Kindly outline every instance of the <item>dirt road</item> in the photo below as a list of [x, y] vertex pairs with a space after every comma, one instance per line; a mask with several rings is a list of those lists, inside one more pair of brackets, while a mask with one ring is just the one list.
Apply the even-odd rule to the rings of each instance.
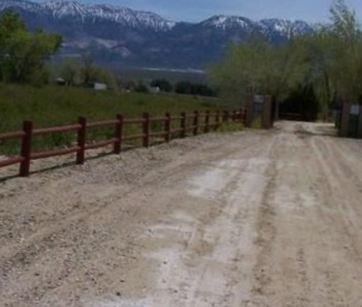
[[[362, 142], [330, 136], [331, 126], [296, 122], [279, 122], [272, 132], [253, 131], [231, 134], [214, 134], [174, 141], [168, 145], [126, 152], [119, 156], [110, 156], [89, 161], [85, 166], [72, 166], [38, 173], [27, 179], [17, 178], [0, 182], [0, 306], [58, 306], [121, 307], [235, 306], [362, 306]], [[40, 169], [55, 161], [50, 160], [34, 166]]]

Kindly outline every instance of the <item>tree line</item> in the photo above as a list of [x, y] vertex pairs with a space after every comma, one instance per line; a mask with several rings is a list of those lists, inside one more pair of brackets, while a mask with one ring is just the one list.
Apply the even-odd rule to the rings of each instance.
[[166, 79], [154, 79], [150, 84], [151, 87], [156, 87], [160, 89], [160, 91], [167, 92], [174, 92], [178, 94], [182, 94], [198, 96], [207, 96], [211, 97], [213, 96], [217, 96], [217, 93], [215, 89], [211, 87], [206, 84], [200, 83], [195, 83], [188, 81], [180, 81], [173, 84]]
[[318, 26], [312, 34], [299, 37], [293, 37], [293, 32], [290, 33], [291, 38], [290, 42], [282, 46], [275, 47], [264, 39], [256, 38], [245, 44], [232, 46], [226, 57], [209, 72], [214, 83], [224, 95], [240, 98], [244, 98], [254, 94], [272, 95], [277, 100], [281, 102], [291, 98], [300, 96], [310, 100], [315, 100], [321, 112], [326, 112], [340, 102], [344, 100], [356, 103], [362, 103], [362, 40], [361, 29], [358, 23], [355, 12], [348, 7], [343, 0], [336, 0], [330, 10], [330, 23]]

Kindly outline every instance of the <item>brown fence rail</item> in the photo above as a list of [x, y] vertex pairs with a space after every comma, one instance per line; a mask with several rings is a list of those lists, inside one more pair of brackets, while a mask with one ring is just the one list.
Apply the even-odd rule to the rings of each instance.
[[[156, 137], [160, 141], [169, 142], [172, 138], [185, 137], [190, 133], [194, 135], [201, 133], [206, 133], [218, 129], [221, 124], [227, 122], [236, 122], [245, 123], [246, 114], [244, 109], [230, 111], [216, 111], [212, 112], [208, 111], [202, 112], [196, 111], [189, 114], [183, 112], [178, 116], [173, 116], [167, 112], [164, 117], [152, 117], [147, 113], [143, 113], [142, 118], [125, 119], [123, 115], [119, 114], [114, 120], [108, 120], [88, 123], [86, 118], [80, 117], [77, 124], [58, 127], [35, 129], [33, 121], [24, 121], [22, 131], [0, 134], [0, 146], [3, 141], [19, 139], [21, 142], [21, 147], [20, 154], [0, 161], [0, 168], [16, 164], [20, 164], [19, 175], [24, 177], [29, 176], [31, 161], [41, 159], [74, 153], [76, 154], [76, 164], [83, 164], [85, 161], [85, 151], [112, 145], [114, 154], [120, 154], [122, 147], [127, 141], [141, 140], [144, 147], [150, 146]], [[68, 133], [73, 131], [77, 136], [77, 144], [70, 148], [36, 152], [32, 151], [32, 142], [35, 137], [59, 133]], [[104, 128], [114, 127], [114, 137], [110, 139], [92, 143], [87, 143], [87, 132], [91, 129]], [[142, 133], [134, 135], [125, 135], [124, 130], [125, 125], [139, 125]], [[162, 131], [152, 131], [151, 124], [157, 122], [164, 126]]]

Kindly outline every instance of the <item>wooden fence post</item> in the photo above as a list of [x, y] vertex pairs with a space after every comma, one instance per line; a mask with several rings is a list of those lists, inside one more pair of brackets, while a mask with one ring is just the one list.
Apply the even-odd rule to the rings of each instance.
[[181, 118], [180, 127], [182, 131], [181, 132], [181, 137], [184, 138], [186, 137], [186, 113], [184, 112], [181, 113]]
[[348, 135], [349, 127], [350, 111], [351, 107], [349, 103], [347, 102], [343, 102], [341, 112], [342, 112], [341, 116], [341, 120], [339, 132], [339, 136], [343, 137], [347, 137]]
[[21, 151], [21, 155], [24, 160], [21, 162], [20, 167], [20, 176], [25, 177], [29, 176], [30, 169], [31, 155], [32, 136], [33, 132], [33, 126], [34, 126], [32, 121], [24, 121], [23, 124], [23, 130], [24, 134], [22, 138]]
[[246, 117], [246, 113], [244, 108], [241, 108], [240, 111], [240, 117], [241, 123], [245, 125]]
[[210, 115], [210, 111], [206, 111], [205, 114], [205, 123], [204, 132], [207, 133], [209, 132]]
[[262, 121], [262, 128], [264, 129], [268, 129], [272, 128], [272, 115], [273, 117], [272, 110], [272, 97], [270, 96], [264, 96], [264, 101], [262, 113], [261, 117]]
[[170, 142], [171, 138], [171, 117], [170, 113], [166, 113], [165, 118], [166, 116], [165, 125], [165, 142]]
[[193, 123], [194, 127], [193, 134], [196, 135], [198, 134], [198, 129], [199, 117], [199, 113], [200, 112], [196, 111], [194, 113], [194, 119]]
[[84, 164], [85, 158], [85, 152], [86, 136], [86, 132], [87, 122], [86, 118], [82, 117], [79, 117], [78, 122], [80, 125], [81, 126], [79, 130], [78, 131], [77, 144], [79, 148], [77, 152], [76, 160], [76, 164]]
[[121, 152], [122, 146], [123, 132], [124, 118], [122, 114], [118, 114], [117, 117], [118, 123], [117, 121], [115, 132], [115, 137], [117, 140], [114, 144], [114, 153], [116, 154], [120, 154]]
[[238, 111], [234, 110], [232, 112], [232, 122], [236, 122], [237, 120], [237, 112]]
[[226, 122], [224, 123], [228, 122], [229, 116], [228, 111], [224, 110], [223, 113], [223, 122]]
[[358, 126], [358, 131], [357, 136], [360, 138], [362, 138], [362, 105], [359, 106], [359, 111]]
[[143, 113], [143, 120], [144, 120], [142, 125], [143, 137], [143, 146], [145, 147], [149, 147], [150, 131], [150, 118], [149, 113]]
[[218, 109], [215, 114], [215, 128], [214, 128], [215, 130], [219, 129], [220, 125], [220, 112]]
[[246, 102], [245, 109], [246, 114], [245, 115], [245, 126], [247, 127], [251, 127], [254, 119], [254, 110], [253, 112], [254, 106], [254, 96], [250, 96]]

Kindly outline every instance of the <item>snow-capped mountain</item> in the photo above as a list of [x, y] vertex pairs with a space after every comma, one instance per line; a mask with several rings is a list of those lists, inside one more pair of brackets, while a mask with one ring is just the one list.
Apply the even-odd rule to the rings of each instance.
[[239, 28], [250, 29], [258, 27], [259, 25], [258, 23], [251, 20], [247, 18], [238, 16], [234, 16], [216, 15], [200, 23], [205, 27], [212, 27], [226, 31], [234, 28]]
[[0, 3], [0, 11], [6, 10], [7, 9], [11, 9], [15, 8], [30, 11], [40, 11], [42, 6], [36, 3], [24, 0], [2, 0]]
[[259, 22], [263, 29], [263, 32], [267, 35], [274, 32], [289, 39], [293, 37], [298, 36], [305, 35], [311, 33], [313, 30], [311, 26], [305, 22], [298, 20], [293, 22], [293, 21], [282, 19], [264, 19]]
[[41, 2], [32, 2], [28, 0], [0, 0], [0, 14], [8, 10], [13, 10], [21, 14], [30, 29], [34, 30], [41, 28], [47, 31], [63, 35], [65, 42], [62, 52], [63, 56], [71, 55], [75, 56], [85, 49], [93, 54], [98, 61], [108, 63], [123, 63], [139, 66], [162, 66], [183, 68], [192, 66], [196, 68], [201, 67], [220, 58], [226, 51], [231, 43], [243, 43], [256, 34], [264, 37], [273, 43], [278, 44], [284, 43], [296, 36], [303, 35], [313, 32], [313, 27], [302, 21], [293, 21], [278, 19], [267, 19], [259, 21], [254, 21], [244, 17], [217, 15], [199, 23], [173, 22], [151, 12], [138, 11], [116, 5], [87, 5], [74, 0], [53, 0]]
[[206, 20], [201, 23], [204, 27], [213, 27], [225, 31], [231, 31], [237, 29], [243, 29], [249, 32], [258, 32], [262, 33], [267, 37], [271, 38], [273, 35], [277, 34], [281, 37], [288, 38], [288, 39], [294, 36], [303, 35], [311, 33], [312, 29], [310, 25], [305, 22], [301, 21], [293, 21], [282, 19], [264, 19], [260, 21], [256, 22], [247, 18], [238, 16], [230, 16], [218, 15], [210, 18]]
[[45, 2], [41, 5], [41, 9], [48, 10], [54, 17], [59, 18], [71, 16], [74, 17], [79, 17], [82, 19], [86, 18], [88, 14], [88, 10], [87, 7], [75, 1], [64, 1], [55, 0], [51, 1]]
[[137, 11], [122, 7], [111, 5], [86, 5], [74, 0], [52, 0], [39, 3], [32, 2], [25, 0], [1, 0], [0, 5], [0, 11], [7, 9], [14, 9], [32, 12], [36, 12], [39, 14], [47, 14], [55, 19], [61, 20], [68, 18], [72, 18], [76, 20], [80, 20], [84, 23], [95, 23], [99, 21], [106, 21], [113, 22], [131, 27], [135, 27], [148, 28], [157, 31], [162, 31], [171, 29], [176, 23], [169, 21], [154, 13], [141, 11]]

